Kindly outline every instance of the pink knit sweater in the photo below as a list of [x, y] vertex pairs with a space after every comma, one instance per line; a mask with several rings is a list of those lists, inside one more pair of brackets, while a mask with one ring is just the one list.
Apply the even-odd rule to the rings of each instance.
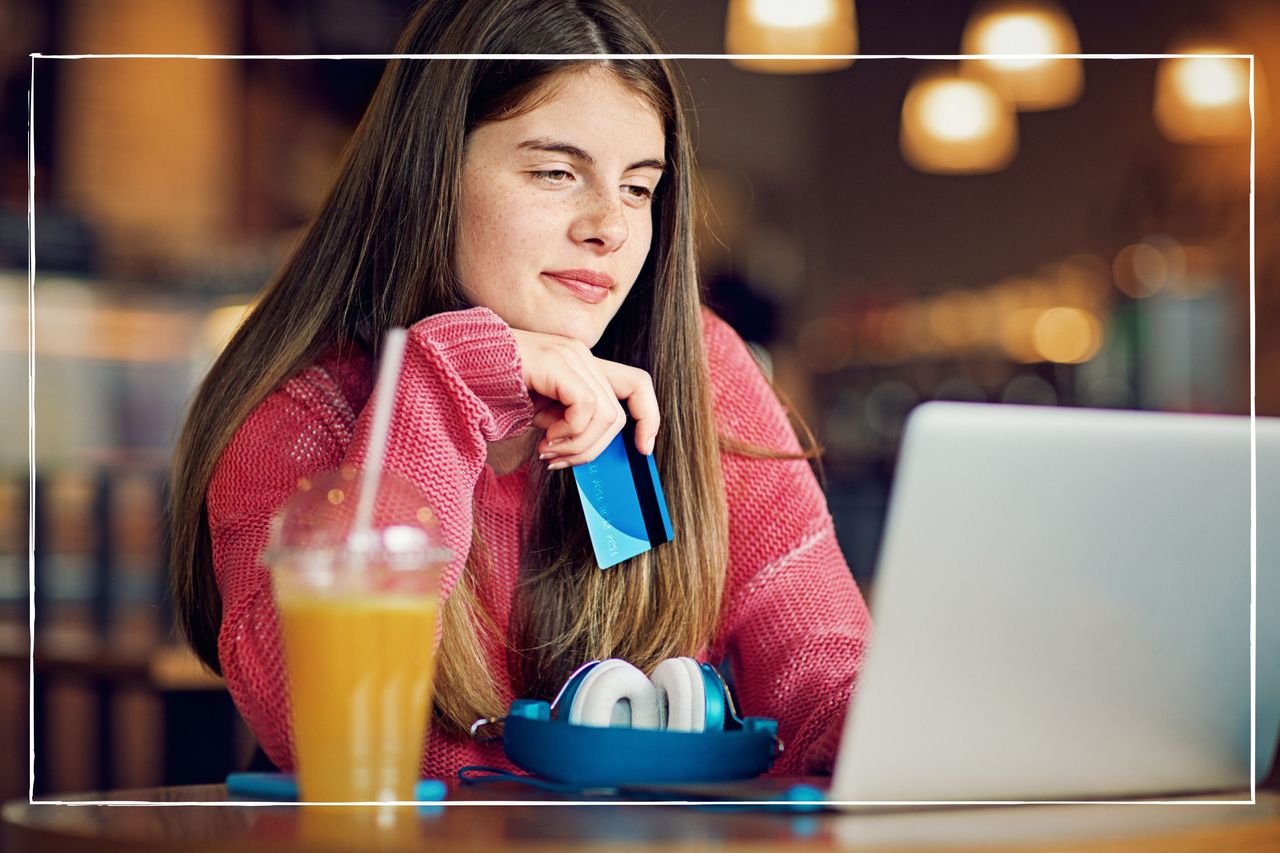
[[[714, 642], [697, 657], [703, 661], [731, 660], [740, 714], [777, 718], [785, 749], [771, 772], [782, 774], [830, 772], [841, 725], [869, 637], [871, 621], [836, 540], [823, 495], [806, 461], [758, 459], [723, 453], [722, 464], [729, 517], [729, 557], [721, 620]], [[258, 558], [269, 537], [269, 521], [303, 476], [363, 460], [369, 439], [373, 366], [365, 356], [327, 357], [290, 380], [258, 406], [235, 435], [219, 462], [206, 496], [215, 570], [224, 606], [218, 649], [223, 673], [235, 704], [273, 762], [284, 771], [293, 767], [290, 715], [279, 633], [269, 574]], [[387, 448], [387, 466], [418, 486], [438, 513], [445, 542], [455, 554], [440, 589], [446, 598], [456, 583], [470, 546], [473, 517], [492, 555], [493, 587], [485, 595], [497, 625], [507, 628], [519, 562], [521, 498], [529, 463], [501, 477], [486, 465], [486, 443], [514, 437], [529, 429], [533, 412], [513, 335], [501, 319], [486, 308], [430, 316], [411, 328]], [[769, 447], [798, 451], [798, 442], [773, 391], [740, 338], [720, 318], [704, 310], [703, 325], [719, 433]], [[424, 775], [449, 779], [462, 765], [479, 764], [513, 769], [497, 743], [477, 743], [432, 732], [421, 764]], [[507, 704], [513, 697], [501, 649], [490, 664]]]

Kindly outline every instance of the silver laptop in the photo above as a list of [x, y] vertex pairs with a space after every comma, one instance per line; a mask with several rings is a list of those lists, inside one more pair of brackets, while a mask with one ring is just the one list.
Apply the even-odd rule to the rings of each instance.
[[1251, 720], [1250, 637], [1250, 435], [1249, 418], [931, 402], [915, 410], [907, 424], [872, 599], [875, 633], [848, 719], [828, 799], [866, 801], [954, 801], [1123, 798], [1220, 790], [1246, 790], [1270, 769], [1280, 721], [1280, 419], [1257, 419], [1257, 728]]

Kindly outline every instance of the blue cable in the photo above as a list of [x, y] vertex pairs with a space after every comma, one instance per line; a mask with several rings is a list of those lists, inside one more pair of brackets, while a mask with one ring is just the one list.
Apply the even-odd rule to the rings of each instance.
[[456, 774], [461, 782], [468, 785], [494, 781], [510, 781], [547, 792], [569, 794], [580, 794], [587, 790], [597, 791], [601, 789], [586, 789], [572, 784], [551, 782], [531, 775], [514, 774], [499, 768], [476, 765], [461, 767]]

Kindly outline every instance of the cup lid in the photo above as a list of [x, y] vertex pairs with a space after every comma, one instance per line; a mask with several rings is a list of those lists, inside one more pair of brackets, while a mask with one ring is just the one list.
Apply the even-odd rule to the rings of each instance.
[[264, 555], [271, 562], [287, 555], [305, 553], [312, 559], [330, 555], [356, 553], [371, 558], [393, 558], [396, 563], [447, 563], [454, 555], [444, 544], [437, 517], [420, 490], [403, 477], [391, 471], [383, 471], [379, 479], [368, 526], [357, 530], [357, 508], [360, 504], [363, 481], [362, 472], [353, 467], [343, 467], [299, 479], [296, 490], [272, 519], [270, 540]]

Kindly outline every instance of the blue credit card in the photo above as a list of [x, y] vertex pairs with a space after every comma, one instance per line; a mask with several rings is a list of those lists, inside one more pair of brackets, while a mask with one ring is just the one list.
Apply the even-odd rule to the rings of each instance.
[[573, 470], [584, 514], [599, 567], [604, 569], [673, 539], [672, 526], [654, 457], [642, 454], [635, 448], [634, 423], [629, 418], [627, 424], [598, 457], [590, 463], [575, 466]]

